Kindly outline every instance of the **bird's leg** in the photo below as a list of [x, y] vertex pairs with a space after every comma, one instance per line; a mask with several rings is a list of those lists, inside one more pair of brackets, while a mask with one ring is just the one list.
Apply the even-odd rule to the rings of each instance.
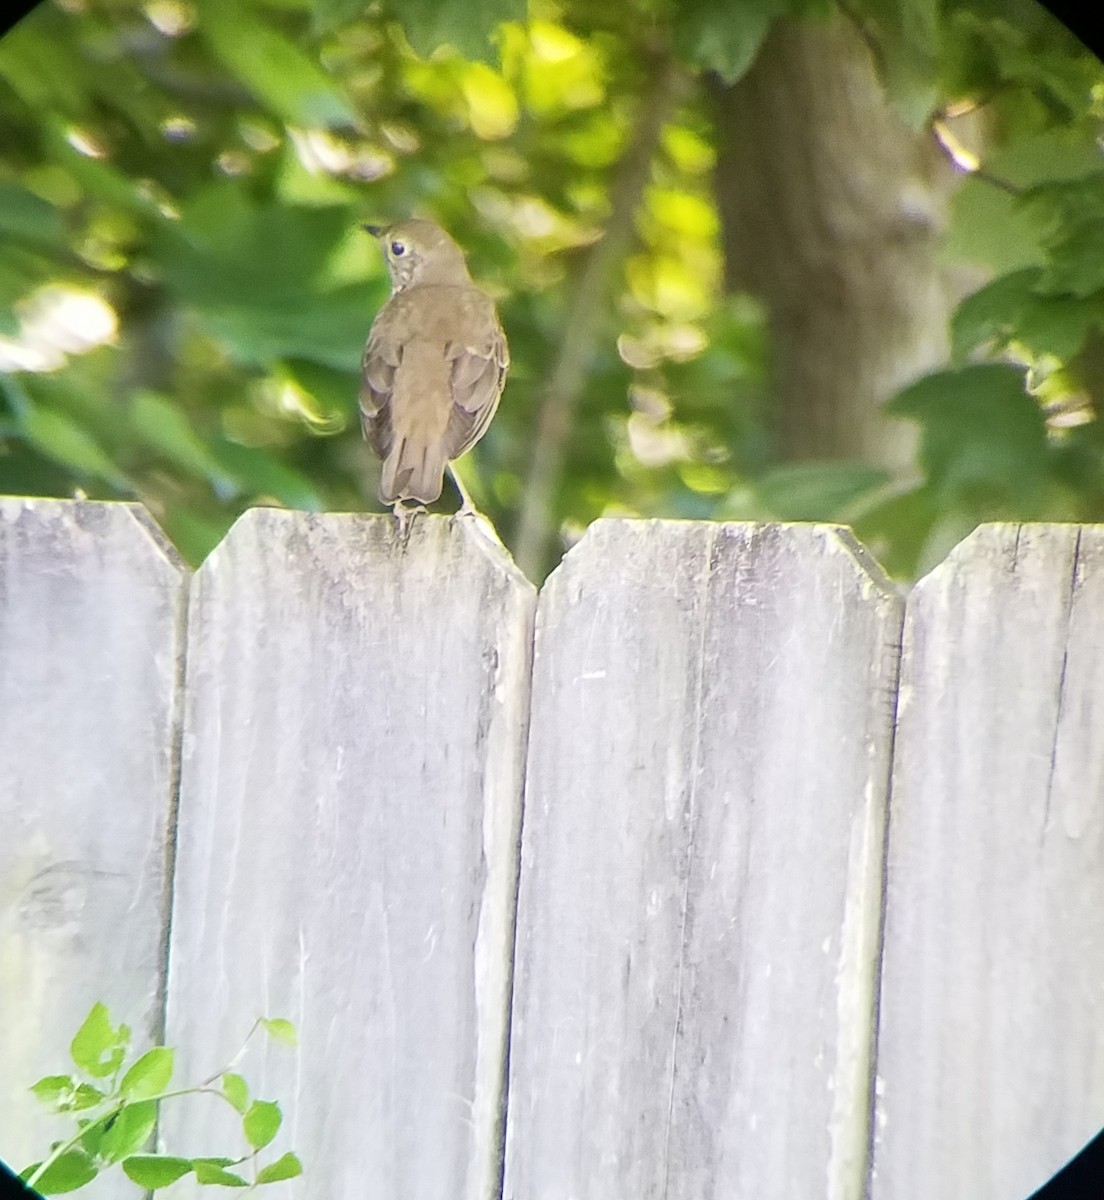
[[418, 504], [408, 507], [400, 499], [393, 504], [393, 514], [396, 520], [398, 537], [403, 547], [407, 545], [414, 520], [418, 514], [423, 514], [427, 511], [424, 505]]
[[451, 463], [446, 466], [450, 476], [461, 498], [462, 504], [460, 509], [450, 517], [450, 526], [465, 518], [475, 518], [475, 526], [481, 533], [499, 546], [504, 549], [500, 538], [488, 518], [479, 512], [460, 480]]
[[450, 477], [461, 499], [461, 508], [454, 515], [454, 519], [469, 515], [479, 515], [473, 501], [461, 481], [451, 462], [448, 462], [447, 469]]

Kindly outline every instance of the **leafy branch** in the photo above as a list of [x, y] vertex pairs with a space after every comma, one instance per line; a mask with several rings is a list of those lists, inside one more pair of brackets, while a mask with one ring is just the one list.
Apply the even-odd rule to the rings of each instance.
[[[295, 1045], [295, 1030], [287, 1020], [258, 1018], [230, 1063], [196, 1085], [170, 1089], [175, 1053], [170, 1047], [154, 1046], [127, 1064], [131, 1032], [125, 1024], [114, 1025], [105, 1004], [95, 1004], [74, 1037], [69, 1050], [78, 1074], [45, 1076], [29, 1089], [52, 1113], [75, 1115], [77, 1132], [53, 1145], [47, 1157], [27, 1167], [20, 1177], [43, 1196], [78, 1190], [96, 1178], [101, 1171], [118, 1163], [130, 1180], [147, 1189], [166, 1187], [192, 1172], [200, 1184], [250, 1188], [299, 1176], [302, 1170], [299, 1158], [289, 1151], [263, 1167], [258, 1154], [274, 1140], [283, 1121], [279, 1104], [251, 1098], [248, 1082], [234, 1068], [259, 1028], [284, 1044]], [[236, 1157], [187, 1157], [141, 1152], [154, 1132], [162, 1101], [200, 1093], [217, 1096], [241, 1117], [243, 1136], [250, 1149]], [[250, 1165], [250, 1179], [231, 1168]]]

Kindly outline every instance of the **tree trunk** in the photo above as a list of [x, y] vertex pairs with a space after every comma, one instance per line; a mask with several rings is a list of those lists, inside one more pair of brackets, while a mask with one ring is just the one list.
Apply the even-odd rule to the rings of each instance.
[[936, 256], [955, 174], [929, 135], [913, 133], [889, 107], [866, 44], [849, 24], [781, 21], [771, 30], [752, 69], [732, 88], [714, 85], [718, 151], [716, 186], [724, 239], [727, 287], [759, 295], [768, 308], [774, 346], [776, 427], [780, 456], [787, 460], [859, 459], [900, 472], [911, 462], [915, 438], [909, 424], [882, 416], [880, 408], [902, 385], [946, 361], [951, 293]]

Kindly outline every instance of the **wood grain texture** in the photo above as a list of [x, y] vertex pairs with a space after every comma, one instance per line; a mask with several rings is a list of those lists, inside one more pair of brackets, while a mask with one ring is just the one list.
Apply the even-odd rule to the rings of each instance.
[[876, 1200], [965, 1195], [977, 1200], [1028, 1196], [1104, 1123], [1104, 527], [983, 526], [917, 587], [908, 602], [889, 834], [887, 918], [879, 1058], [879, 1098], [873, 1193]]
[[848, 534], [828, 528], [599, 521], [563, 562], [541, 593], [537, 627], [519, 902], [505, 1191], [506, 1200], [630, 1197], [634, 1200], [859, 1197], [864, 1177], [883, 837], [901, 604]]
[[[253, 511], [242, 518], [197, 575], [192, 593], [176, 900], [169, 977], [169, 1035], [182, 1043], [182, 1068], [202, 1075], [224, 1064], [257, 1014], [290, 1018], [301, 1031], [298, 1051], [275, 1047], [246, 1059], [242, 1069], [288, 1113], [287, 1135], [273, 1149], [294, 1148], [307, 1164], [307, 1179], [276, 1186], [272, 1196], [354, 1196], [367, 1200], [480, 1200], [495, 1195], [500, 1176], [502, 1100], [534, 592], [472, 522], [419, 517], [404, 550], [389, 518]], [[165, 1128], [185, 1153], [218, 1152], [234, 1129], [214, 1113]]]
[[[175, 795], [186, 574], [145, 511], [133, 505], [0, 498], [0, 1065], [0, 1153], [19, 1168], [40, 1157], [68, 1126], [42, 1112], [27, 1089], [39, 1076], [69, 1072], [68, 1043], [90, 1008], [99, 1000], [130, 1025], [139, 1045], [159, 1036], [170, 858], [168, 840]], [[106, 1197], [134, 1190], [126, 1180], [98, 1185]]]

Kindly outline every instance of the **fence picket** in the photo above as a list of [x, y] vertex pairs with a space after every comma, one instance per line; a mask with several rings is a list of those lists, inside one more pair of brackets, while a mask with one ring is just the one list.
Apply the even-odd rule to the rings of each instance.
[[901, 605], [848, 534], [829, 528], [602, 521], [593, 526], [544, 587], [538, 613], [519, 905], [505, 1195], [510, 1200], [536, 1196], [664, 1198], [859, 1197], [863, 1183], [875, 966], [879, 924], [884, 793], [888, 770]]
[[911, 592], [906, 620], [889, 834], [887, 919], [878, 1072], [880, 1078], [873, 1196], [878, 1200], [903, 1200], [916, 1196], [1023, 1197], [1036, 1189], [1104, 1123], [1104, 527], [992, 525], [978, 530]]
[[[175, 799], [186, 573], [143, 509], [132, 505], [0, 498], [0, 1040], [0, 1156], [21, 1167], [46, 1153], [65, 1128], [42, 1110], [26, 1089], [40, 1076], [69, 1072], [68, 1043], [93, 1003], [103, 1001], [146, 1045], [160, 1035], [172, 816]], [[131, 1195], [133, 1186], [123, 1179], [101, 1185], [103, 1197]]]
[[[326, 516], [256, 509], [241, 519], [196, 576], [192, 591], [176, 900], [169, 972], [169, 1036], [180, 1045], [182, 1066], [201, 1076], [224, 1064], [256, 1015], [290, 1018], [302, 1034], [296, 1052], [275, 1046], [253, 1060], [261, 1093], [283, 1099], [292, 1119], [286, 1142], [307, 1156], [310, 1179], [280, 1186], [288, 1195], [431, 1200], [484, 1200], [497, 1192], [522, 770], [534, 591], [472, 522], [419, 518], [404, 550], [389, 517]], [[214, 1105], [208, 1115], [165, 1127], [183, 1153], [213, 1153], [212, 1145], [234, 1143]]]

